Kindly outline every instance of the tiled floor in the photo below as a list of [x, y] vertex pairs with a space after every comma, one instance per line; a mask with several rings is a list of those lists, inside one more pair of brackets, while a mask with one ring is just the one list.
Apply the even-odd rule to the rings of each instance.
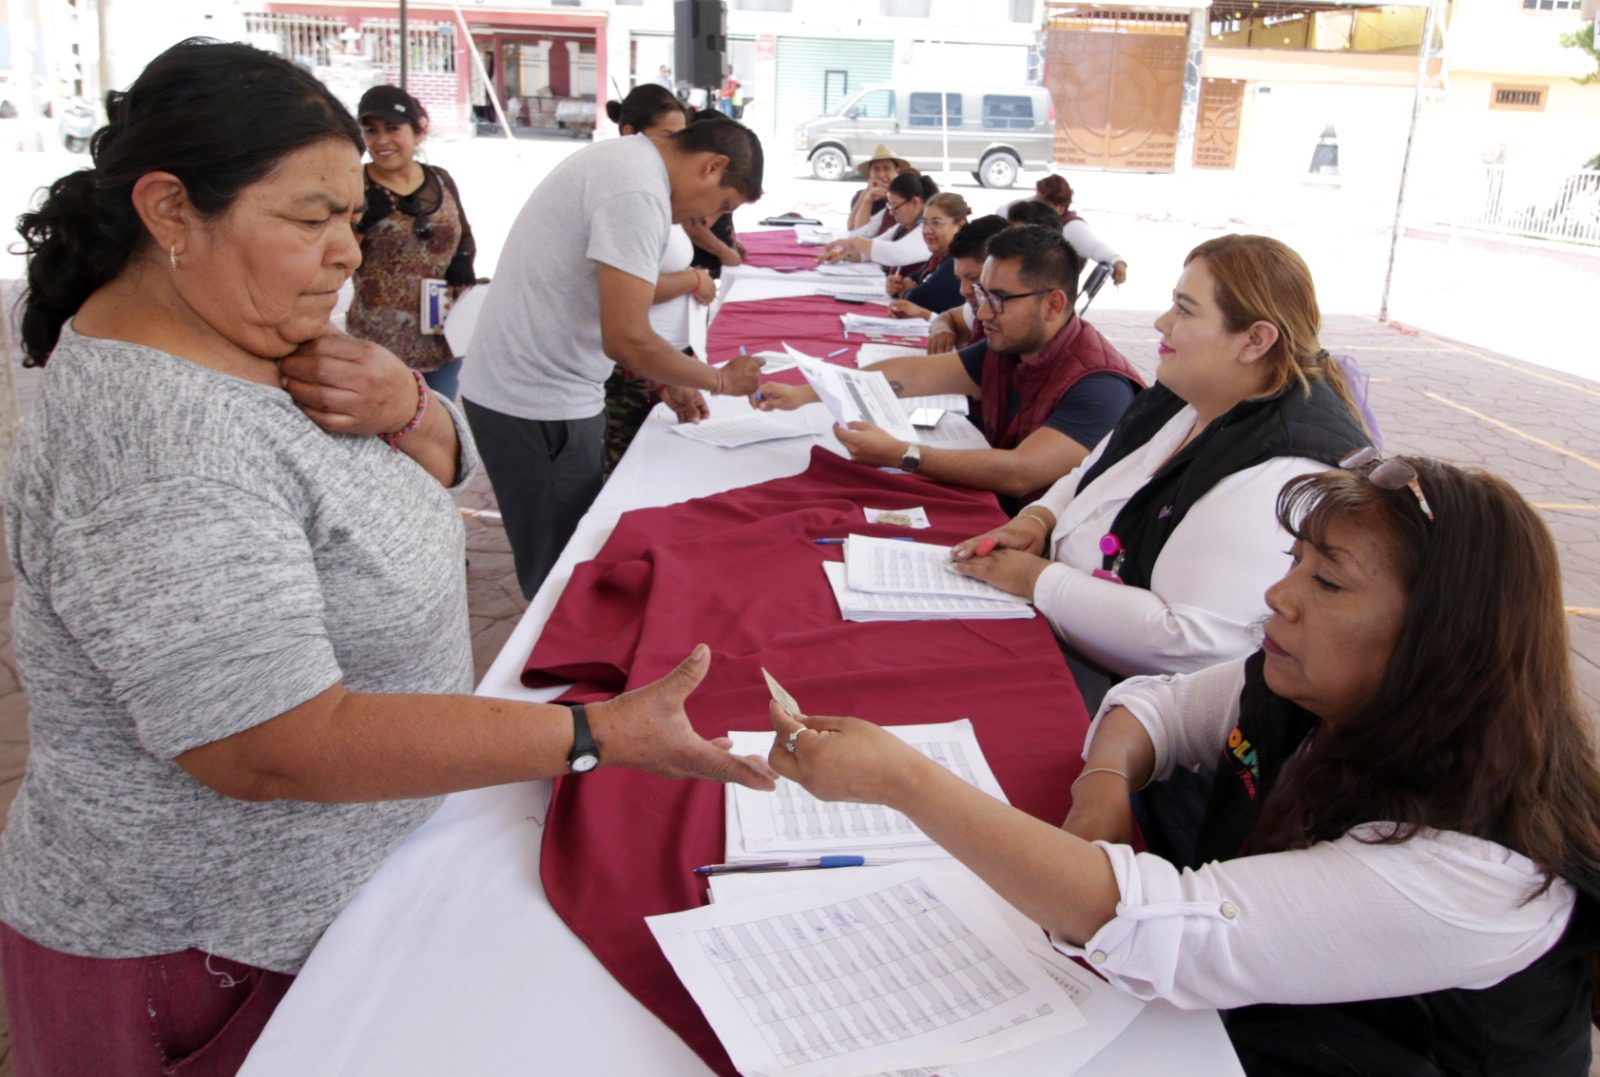
[[[1452, 342], [1396, 330], [1364, 317], [1329, 318], [1323, 337], [1330, 350], [1355, 356], [1373, 377], [1372, 403], [1383, 424], [1389, 450], [1433, 454], [1458, 463], [1480, 464], [1507, 476], [1525, 495], [1541, 506], [1562, 552], [1568, 605], [1578, 610], [1569, 619], [1577, 680], [1592, 715], [1600, 717], [1600, 428], [1600, 385], [1533, 367]], [[480, 677], [524, 610], [503, 532], [495, 522], [474, 518], [467, 522], [469, 603], [475, 660]], [[0, 820], [15, 795], [27, 758], [26, 700], [18, 685], [10, 637], [11, 576], [8, 564], [0, 563]], [[1130, 357], [1153, 355], [1152, 314], [1113, 311], [1093, 320]], [[492, 509], [495, 505], [486, 479], [480, 475], [459, 499], [463, 508]], [[20, 403], [25, 409], [40, 376], [37, 371], [17, 372]], [[3, 1010], [0, 1004], [0, 1077], [11, 1073]]]

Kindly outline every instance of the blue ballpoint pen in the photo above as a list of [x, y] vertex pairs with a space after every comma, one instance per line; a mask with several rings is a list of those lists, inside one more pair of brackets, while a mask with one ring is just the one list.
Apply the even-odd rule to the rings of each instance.
[[868, 865], [866, 858], [859, 855], [830, 855], [817, 858], [705, 865], [693, 869], [695, 874], [704, 876], [737, 873], [790, 871], [795, 870], [822, 869]]

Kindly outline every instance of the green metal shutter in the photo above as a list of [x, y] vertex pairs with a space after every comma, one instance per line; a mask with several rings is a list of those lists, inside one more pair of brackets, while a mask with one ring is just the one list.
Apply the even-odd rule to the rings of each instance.
[[[845, 71], [846, 93], [852, 93], [864, 85], [892, 81], [894, 45], [892, 41], [863, 41], [838, 38], [813, 38], [782, 36], [777, 40], [777, 69], [775, 103], [775, 139], [786, 149], [791, 147], [795, 126], [822, 114], [824, 110], [824, 84], [827, 71]], [[835, 93], [829, 103], [835, 105], [840, 98]]]

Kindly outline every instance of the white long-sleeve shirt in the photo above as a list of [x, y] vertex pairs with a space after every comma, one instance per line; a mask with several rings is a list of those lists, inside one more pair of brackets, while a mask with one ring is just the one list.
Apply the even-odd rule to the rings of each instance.
[[1126, 261], [1116, 250], [1097, 237], [1082, 218], [1067, 222], [1063, 227], [1063, 236], [1083, 260], [1085, 265], [1096, 262], [1112, 265], [1119, 261]]
[[927, 261], [931, 254], [922, 235], [921, 226], [915, 226], [904, 236], [897, 240], [889, 238], [893, 233], [894, 225], [880, 237], [878, 233], [890, 211], [886, 208], [868, 219], [864, 225], [847, 233], [851, 237], [872, 238], [870, 260], [880, 265], [891, 268], [916, 264]]
[[1031, 598], [1060, 636], [1085, 656], [1115, 673], [1135, 674], [1196, 670], [1256, 649], [1253, 625], [1267, 615], [1264, 590], [1288, 570], [1291, 539], [1276, 523], [1277, 492], [1291, 479], [1328, 468], [1312, 458], [1279, 457], [1226, 477], [1193, 505], [1168, 539], [1152, 568], [1149, 590], [1100, 580], [1090, 574], [1104, 562], [1098, 544], [1130, 497], [1140, 490], [1186, 438], [1198, 415], [1187, 405], [1144, 445], [1110, 467], [1079, 496], [1073, 496], [1081, 476], [1104, 453], [1109, 434], [1076, 470], [1056, 482], [1036, 503], [1053, 512], [1058, 522], [1049, 545], [1054, 562], [1038, 578]]
[[[1120, 896], [1115, 916], [1079, 948], [1057, 940], [1058, 949], [1084, 959], [1122, 989], [1143, 999], [1164, 998], [1183, 1008], [1228, 1008], [1263, 1002], [1305, 1004], [1403, 996], [1445, 989], [1489, 987], [1532, 964], [1559, 940], [1575, 907], [1576, 888], [1562, 879], [1529, 901], [1544, 879], [1533, 861], [1498, 844], [1456, 832], [1424, 830], [1400, 845], [1373, 844], [1360, 840], [1384, 831], [1378, 822], [1305, 849], [1249, 856], [1188, 871], [1124, 845], [1097, 842], [1109, 858]], [[1127, 706], [1156, 746], [1155, 777], [1215, 762], [1238, 719], [1245, 660], [1241, 658], [1194, 674], [1131, 679], [1111, 689], [1088, 736], [1091, 745], [1102, 716], [1114, 706]]]

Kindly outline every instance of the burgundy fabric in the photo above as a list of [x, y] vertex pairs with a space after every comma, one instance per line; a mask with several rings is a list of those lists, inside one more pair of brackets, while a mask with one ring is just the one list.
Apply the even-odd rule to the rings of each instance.
[[[865, 340], [859, 334], [845, 340], [840, 317], [849, 312], [887, 318], [889, 309], [883, 304], [846, 303], [827, 296], [806, 296], [747, 303], [723, 304], [708, 333], [707, 346], [709, 361], [717, 364], [737, 356], [741, 345], [751, 353], [762, 351], [783, 352], [784, 342], [802, 352], [847, 367], [855, 367], [855, 354]], [[803, 380], [797, 369], [777, 373], [763, 379], [799, 385]], [[899, 338], [909, 345], [925, 344], [926, 338]], [[829, 354], [844, 349], [838, 356]]]
[[770, 231], [739, 233], [738, 240], [746, 249], [744, 264], [757, 267], [780, 269], [812, 269], [816, 266], [820, 248], [813, 246], [804, 246], [795, 241], [793, 228], [783, 228]]
[[[1024, 363], [1015, 355], [988, 349], [982, 372], [981, 399], [984, 434], [996, 448], [1012, 449], [1043, 425], [1072, 386], [1089, 374], [1105, 372], [1119, 373], [1140, 389], [1145, 388], [1141, 377], [1115, 347], [1081, 317], [1072, 317], [1033, 361]], [[1019, 393], [1020, 407], [1007, 422], [1008, 401], [1013, 390]], [[1036, 496], [1036, 492], [1023, 499], [1024, 503]]]
[[119, 959], [81, 957], [46, 948], [0, 922], [0, 967], [4, 978], [13, 1064], [19, 1077], [39, 1075], [116, 1074], [125, 1077], [218, 1077], [235, 1074], [295, 977], [210, 955], [195, 949], [147, 957]]
[[[820, 565], [841, 558], [839, 547], [814, 545], [813, 538], [905, 531], [864, 525], [861, 508], [925, 507], [933, 524], [918, 540], [949, 544], [1005, 521], [993, 495], [856, 465], [818, 447], [805, 473], [668, 507], [626, 512], [596, 559], [578, 566], [534, 650], [522, 679], [530, 685], [577, 681], [567, 700], [592, 700], [649, 682], [672, 669], [700, 641], [714, 651], [710, 673], [687, 704], [694, 727], [707, 736], [768, 727], [764, 666], [814, 714], [848, 714], [886, 723], [938, 722], [967, 717], [1012, 804], [1054, 824], [1064, 818], [1088, 718], [1046, 620], [843, 623]], [[540, 874], [555, 909], [620, 982], [720, 1073], [733, 1073], [727, 1056], [647, 931], [644, 916], [699, 906], [706, 890], [691, 868], [723, 858], [723, 789], [709, 782], [671, 782], [628, 770], [603, 770], [557, 783], [545, 828]]]

